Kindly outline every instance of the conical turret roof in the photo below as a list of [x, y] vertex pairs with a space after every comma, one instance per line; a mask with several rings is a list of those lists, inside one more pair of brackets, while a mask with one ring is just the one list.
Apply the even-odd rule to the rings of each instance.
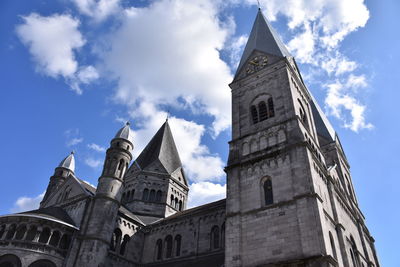
[[240, 62], [237, 71], [236, 76], [240, 70], [250, 56], [254, 50], [256, 50], [273, 55], [281, 57], [291, 57], [291, 55], [271, 25], [261, 12], [261, 9], [259, 9], [248, 40], [246, 45]]
[[121, 138], [130, 141], [133, 145], [133, 132], [131, 128], [130, 129], [130, 124], [128, 121], [125, 126], [120, 129], [115, 136], [115, 138]]
[[62, 160], [58, 166], [59, 167], [65, 168], [71, 170], [73, 173], [75, 170], [75, 163], [74, 152], [70, 152], [72, 153]]
[[167, 120], [157, 132], [136, 160], [136, 163], [139, 165], [141, 169], [144, 169], [152, 163], [159, 160], [168, 173], [171, 174], [176, 170], [182, 166], [182, 165], [175, 143], [173, 138], [172, 133]]

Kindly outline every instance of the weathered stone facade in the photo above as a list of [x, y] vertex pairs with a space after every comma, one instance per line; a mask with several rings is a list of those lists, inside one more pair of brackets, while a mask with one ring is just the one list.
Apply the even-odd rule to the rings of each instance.
[[232, 85], [232, 139], [229, 144], [229, 157], [226, 169], [227, 177], [227, 198], [192, 209], [186, 209], [189, 187], [167, 120], [128, 170], [134, 143], [129, 125], [124, 126], [111, 141], [97, 189], [75, 176], [74, 154], [70, 155], [56, 168], [39, 209], [0, 217], [0, 267], [13, 266], [47, 267], [68, 266], [169, 266], [173, 267], [200, 266], [214, 267], [303, 266], [379, 267], [372, 237], [366, 226], [356, 198], [347, 161], [338, 137], [305, 85], [295, 61], [263, 16], [259, 11]]

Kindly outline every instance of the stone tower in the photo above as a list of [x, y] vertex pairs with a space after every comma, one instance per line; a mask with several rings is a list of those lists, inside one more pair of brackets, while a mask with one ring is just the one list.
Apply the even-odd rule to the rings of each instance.
[[42, 200], [40, 206], [41, 208], [50, 195], [54, 193], [60, 185], [64, 183], [65, 179], [71, 174], [74, 174], [75, 168], [75, 161], [74, 154], [72, 151], [70, 155], [69, 155], [61, 161], [59, 165], [56, 167], [53, 175], [50, 179], [45, 195]]
[[237, 71], [231, 86], [232, 92], [232, 136], [227, 167], [227, 204], [225, 266], [319, 266], [378, 266], [373, 245], [373, 239], [369, 234], [355, 199], [348, 164], [336, 134], [314, 100], [304, 83], [296, 63], [272, 27], [259, 10]]
[[124, 176], [132, 157], [133, 143], [132, 132], [128, 122], [116, 135], [112, 140], [110, 146], [107, 151], [102, 174], [99, 179], [95, 195], [88, 208], [88, 212], [85, 217], [86, 220], [81, 227], [82, 240], [79, 249], [75, 263], [71, 266], [101, 266], [104, 262], [110, 246], [110, 242], [115, 227], [115, 223], [118, 211], [121, 204], [121, 200], [124, 182]]
[[129, 169], [125, 179], [125, 191], [123, 195], [123, 203], [131, 210], [138, 214], [155, 217], [164, 218], [178, 211], [185, 210], [187, 203], [188, 189], [188, 183], [184, 174], [181, 161], [175, 144], [169, 124], [167, 120], [156, 133], [148, 144]]

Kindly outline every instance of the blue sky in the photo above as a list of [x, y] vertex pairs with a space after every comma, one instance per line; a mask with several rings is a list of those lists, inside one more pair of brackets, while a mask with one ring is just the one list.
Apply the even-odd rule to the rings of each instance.
[[[224, 197], [225, 185], [224, 166], [226, 162], [230, 135], [230, 91], [227, 85], [231, 80], [257, 11], [256, 1], [166, 0], [153, 1], [85, 0], [56, 0], [0, 1], [0, 55], [1, 99], [0, 112], [2, 151], [0, 166], [2, 173], [0, 214], [35, 208], [57, 164], [73, 149], [76, 153], [76, 175], [96, 185], [100, 173], [105, 150], [114, 134], [126, 120], [130, 120], [135, 131], [135, 155], [137, 155], [164, 121], [169, 110], [170, 123], [183, 162], [191, 183], [191, 206]], [[289, 4], [290, 0], [260, 0], [262, 9], [279, 33], [299, 64], [307, 85], [327, 114], [339, 135], [349, 161], [359, 202], [376, 243], [382, 266], [398, 266], [396, 255], [399, 237], [398, 222], [400, 218], [397, 205], [400, 185], [395, 167], [399, 164], [397, 136], [400, 128], [396, 109], [400, 95], [398, 90], [400, 33], [398, 19], [400, 3], [394, 0], [377, 1], [349, 0], [304, 0]]]

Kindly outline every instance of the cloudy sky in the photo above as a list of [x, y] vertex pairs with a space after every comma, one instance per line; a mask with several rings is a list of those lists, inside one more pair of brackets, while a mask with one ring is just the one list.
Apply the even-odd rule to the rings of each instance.
[[[0, 70], [1, 84], [0, 123], [2, 186], [0, 190], [0, 214], [35, 208], [40, 200], [55, 167], [73, 149], [76, 153], [77, 176], [95, 185], [100, 174], [105, 152], [112, 137], [125, 121], [130, 120], [135, 131], [135, 157], [139, 153], [169, 115], [170, 124], [187, 174], [190, 180], [190, 207], [225, 197], [225, 177], [223, 169], [226, 163], [230, 133], [230, 91], [227, 85], [231, 82], [257, 11], [257, 0], [159, 0], [155, 1], [99, 0], [39, 0], [25, 1], [3, 0], [0, 4]], [[367, 223], [376, 239], [382, 266], [398, 266], [395, 249], [400, 238], [397, 225], [400, 218], [397, 205], [400, 185], [395, 167], [400, 163], [397, 151], [400, 147], [397, 137], [400, 128], [395, 109], [400, 98], [396, 78], [400, 76], [398, 65], [400, 44], [398, 18], [400, 3], [395, 0], [375, 1], [352, 0], [260, 0], [261, 8], [276, 29], [299, 64], [307, 85], [323, 108], [339, 134], [352, 168], [353, 178], [361, 207], [367, 219]]]

